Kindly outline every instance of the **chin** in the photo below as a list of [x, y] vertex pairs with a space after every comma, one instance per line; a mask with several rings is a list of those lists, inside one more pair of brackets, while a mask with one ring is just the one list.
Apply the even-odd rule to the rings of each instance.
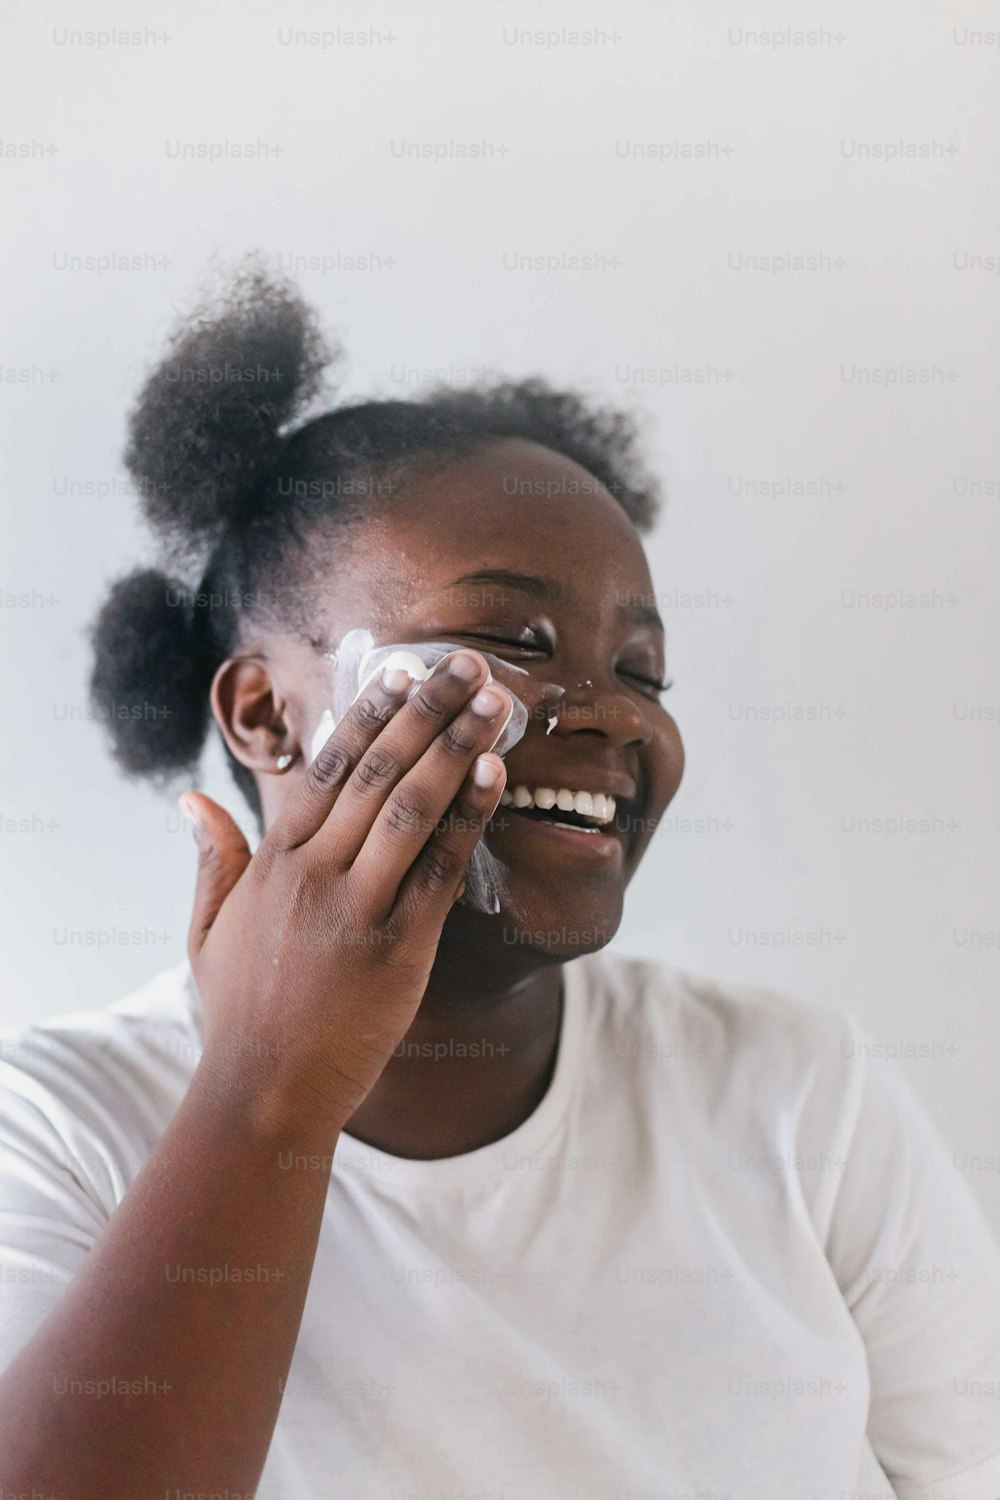
[[519, 946], [525, 953], [529, 952], [551, 963], [565, 963], [600, 950], [610, 944], [615, 932], [600, 928], [582, 928], [567, 942], [562, 928], [557, 926], [552, 928], [507, 928], [504, 938], [505, 943], [512, 947]]
[[612, 888], [588, 891], [570, 886], [563, 900], [554, 900], [552, 888], [540, 890], [523, 887], [521, 882], [511, 880], [502, 894], [500, 910], [495, 916], [482, 917], [483, 924], [489, 924], [489, 932], [482, 935], [491, 950], [501, 946], [508, 954], [520, 952], [546, 958], [550, 962], [566, 962], [606, 947], [615, 937], [622, 918], [624, 891], [616, 885]]
[[621, 923], [628, 866], [623, 836], [618, 832], [564, 830], [511, 815], [494, 817], [485, 842], [489, 854], [490, 876], [499, 898], [499, 912], [482, 918], [479, 938], [493, 950], [502, 947], [508, 955], [520, 949], [562, 963], [609, 945]]

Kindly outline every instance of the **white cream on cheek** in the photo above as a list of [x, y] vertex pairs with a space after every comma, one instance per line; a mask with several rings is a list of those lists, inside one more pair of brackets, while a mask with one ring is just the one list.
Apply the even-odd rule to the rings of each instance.
[[[395, 649], [381, 664], [370, 672], [358, 688], [357, 697], [361, 694], [379, 670], [405, 670], [416, 684], [426, 679], [431, 670], [414, 652], [404, 649]], [[318, 726], [312, 737], [310, 748], [310, 762], [314, 759], [336, 726], [333, 710], [329, 707], [323, 710]], [[332, 670], [335, 670], [336, 652], [329, 657]]]
[[[310, 742], [310, 761], [314, 759], [352, 703], [363, 692], [376, 673], [383, 670], [404, 669], [413, 680], [411, 696], [450, 653], [463, 648], [458, 644], [443, 641], [393, 644], [376, 647], [370, 630], [357, 629], [347, 632], [329, 658], [331, 675], [330, 704], [324, 708]], [[483, 840], [475, 848], [466, 876], [466, 890], [461, 902], [483, 913], [497, 914], [501, 907], [500, 892], [504, 871]], [[529, 718], [527, 707], [517, 693], [504, 682], [512, 706], [493, 748], [502, 757], [523, 737]], [[489, 670], [488, 681], [494, 681], [494, 666], [505, 675], [515, 673], [530, 679], [528, 670], [483, 651]], [[544, 684], [545, 699], [554, 707], [566, 691], [556, 684]], [[546, 734], [550, 734], [558, 721], [555, 715], [548, 716]]]
[[[375, 645], [370, 630], [359, 628], [346, 633], [336, 650], [328, 656], [331, 672], [331, 703], [325, 707], [310, 741], [310, 761], [314, 759], [337, 724], [379, 671], [404, 669], [412, 679], [411, 696], [449, 654], [461, 648], [460, 644], [442, 641]], [[504, 684], [511, 699], [511, 709], [493, 748], [503, 757], [522, 736], [528, 721], [528, 711], [518, 694]], [[529, 676], [524, 668], [503, 661], [487, 652], [481, 652], [488, 664], [488, 682], [494, 682], [494, 667], [506, 672]], [[563, 691], [553, 685], [551, 692], [558, 696]]]
[[335, 726], [332, 710], [326, 707], [322, 713], [317, 727], [311, 739], [308, 759], [310, 764], [316, 757], [334, 730]]

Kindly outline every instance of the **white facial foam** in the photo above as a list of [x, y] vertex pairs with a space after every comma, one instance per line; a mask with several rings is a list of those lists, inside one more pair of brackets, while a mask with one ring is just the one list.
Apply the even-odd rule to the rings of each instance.
[[[413, 679], [410, 698], [446, 657], [462, 647], [455, 643], [441, 642], [398, 643], [376, 647], [370, 630], [356, 629], [346, 634], [330, 658], [332, 679], [331, 706], [324, 710], [310, 743], [310, 762], [314, 759], [346, 712], [380, 669], [403, 668]], [[499, 865], [481, 839], [473, 853], [468, 869], [462, 903], [484, 913], [493, 914], [499, 911]], [[512, 699], [511, 711], [492, 750], [502, 757], [523, 737], [528, 721], [528, 711], [523, 702], [505, 683], [504, 687]], [[503, 661], [488, 652], [480, 651], [490, 668], [488, 682], [494, 681], [493, 668], [529, 675], [524, 669]], [[548, 733], [556, 722], [550, 719]]]

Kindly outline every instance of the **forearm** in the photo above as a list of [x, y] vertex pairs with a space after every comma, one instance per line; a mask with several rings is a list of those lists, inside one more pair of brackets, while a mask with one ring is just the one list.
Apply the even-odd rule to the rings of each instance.
[[0, 1380], [0, 1490], [52, 1493], [64, 1500], [129, 1500], [171, 1490], [252, 1494], [266, 1458], [312, 1272], [338, 1129], [329, 1123], [290, 1128], [262, 1120], [256, 1087], [249, 1075], [217, 1088], [199, 1071], [174, 1118], [61, 1301]]

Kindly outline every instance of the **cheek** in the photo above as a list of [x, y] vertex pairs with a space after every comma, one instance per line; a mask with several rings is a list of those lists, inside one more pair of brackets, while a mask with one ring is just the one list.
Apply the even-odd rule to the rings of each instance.
[[316, 750], [333, 728], [331, 713], [333, 698], [333, 665], [330, 657], [314, 653], [307, 662], [303, 663], [293, 693], [289, 693], [287, 700], [287, 716], [301, 747], [305, 765], [311, 761]]
[[665, 711], [660, 711], [656, 739], [651, 745], [650, 764], [652, 768], [652, 792], [658, 803], [657, 811], [661, 813], [675, 795], [680, 785], [685, 765], [685, 752], [679, 728], [670, 714]]
[[672, 800], [678, 789], [683, 775], [685, 764], [685, 751], [679, 727], [669, 713], [661, 710], [656, 743], [656, 778], [660, 786], [666, 789], [667, 801]]
[[678, 726], [669, 714], [661, 710], [656, 715], [656, 729], [644, 755], [648, 776], [645, 805], [641, 811], [640, 835], [632, 861], [633, 868], [645, 851], [666, 809], [678, 791], [683, 775], [685, 763], [684, 746]]

